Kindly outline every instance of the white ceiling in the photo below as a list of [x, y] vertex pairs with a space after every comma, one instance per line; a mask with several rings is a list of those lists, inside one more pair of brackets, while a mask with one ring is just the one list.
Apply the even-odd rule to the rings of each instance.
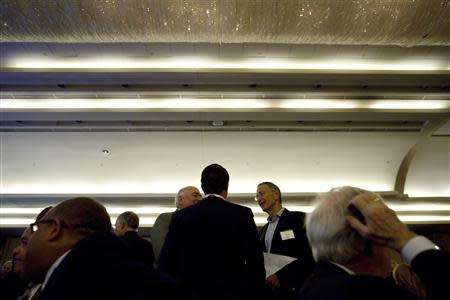
[[[250, 203], [256, 184], [264, 180], [275, 181], [296, 205], [310, 200], [312, 193], [325, 190], [332, 186], [348, 184], [390, 193], [395, 200], [422, 195], [421, 201], [448, 201], [450, 194], [449, 186], [450, 38], [450, 1], [412, 0], [370, 0], [348, 1], [316, 0], [280, 1], [205, 1], [171, 0], [149, 1], [90, 0], [83, 1], [5, 0], [0, 5], [2, 35], [0, 39], [0, 205], [20, 206], [21, 201], [29, 206], [53, 203], [55, 195], [93, 194], [110, 195], [102, 200], [115, 199], [122, 204], [131, 197], [136, 205], [172, 205], [172, 195], [182, 186], [190, 184], [198, 185], [201, 169], [212, 161], [222, 163], [231, 173], [230, 188], [233, 198], [242, 203]], [[225, 108], [91, 109], [87, 108], [65, 109], [39, 108], [9, 109], [5, 105], [28, 99], [35, 103], [47, 98], [59, 104], [78, 99], [100, 104], [107, 101], [128, 99], [152, 102], [174, 97], [181, 103], [193, 100], [205, 100], [214, 103], [227, 100], [269, 101], [274, 106], [264, 109], [232, 107]], [[300, 100], [311, 104], [329, 100], [339, 104], [354, 100], [358, 108], [280, 108], [280, 103], [289, 100]], [[382, 100], [390, 103], [401, 101], [403, 109], [368, 109], [369, 104]], [[219, 68], [208, 66], [211, 62], [233, 63], [234, 68]], [[190, 62], [189, 67], [177, 67], [174, 62]], [[165, 62], [163, 67], [146, 67], [156, 62]], [[258, 63], [257, 68], [245, 67], [249, 62]], [[443, 104], [432, 110], [433, 100]], [[299, 193], [307, 193], [309, 198], [298, 198]], [[274, 62], [282, 62], [282, 68], [273, 67]], [[102, 152], [105, 148], [111, 152], [107, 157]]]

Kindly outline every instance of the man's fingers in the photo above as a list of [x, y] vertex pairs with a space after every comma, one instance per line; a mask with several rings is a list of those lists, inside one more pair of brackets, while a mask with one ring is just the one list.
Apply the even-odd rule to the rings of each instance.
[[356, 218], [352, 216], [347, 216], [346, 218], [351, 227], [358, 231], [360, 234], [361, 235], [366, 238], [369, 236], [369, 232], [368, 227], [363, 224]]
[[365, 215], [368, 209], [373, 205], [385, 205], [383, 200], [379, 197], [376, 195], [372, 193], [366, 193], [358, 195], [351, 200], [351, 204], [355, 206], [363, 215]]

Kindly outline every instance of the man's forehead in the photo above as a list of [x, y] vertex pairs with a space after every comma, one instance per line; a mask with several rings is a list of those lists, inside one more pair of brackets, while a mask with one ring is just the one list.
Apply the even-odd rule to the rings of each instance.
[[268, 185], [264, 184], [260, 184], [259, 186], [258, 184], [257, 190], [263, 190], [270, 189]]

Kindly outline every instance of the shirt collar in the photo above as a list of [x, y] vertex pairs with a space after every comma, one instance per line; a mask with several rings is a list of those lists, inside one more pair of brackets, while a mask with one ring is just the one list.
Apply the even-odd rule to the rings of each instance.
[[343, 270], [347, 273], [351, 275], [355, 275], [355, 273], [349, 269], [344, 266], [334, 262], [330, 261], [329, 262], [335, 265]]
[[71, 249], [69, 249], [55, 261], [47, 272], [43, 284], [42, 282], [41, 290], [44, 290], [47, 283], [55, 269], [56, 269], [67, 255], [68, 254], [70, 253]]
[[280, 216], [281, 218], [282, 213], [283, 213], [285, 208], [283, 206], [276, 214], [273, 220], [271, 220], [270, 215], [267, 219], [268, 222], [272, 222], [276, 221]]
[[208, 198], [206, 197], [212, 196], [220, 198], [224, 200], [226, 200], [224, 197], [218, 194], [208, 194], [204, 196], [203, 199]]

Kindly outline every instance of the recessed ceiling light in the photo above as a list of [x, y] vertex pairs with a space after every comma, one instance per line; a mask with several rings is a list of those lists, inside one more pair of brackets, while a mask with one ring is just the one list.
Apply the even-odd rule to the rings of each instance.
[[102, 153], [105, 155], [109, 155], [110, 152], [108, 151], [110, 150], [104, 149], [103, 148]]

